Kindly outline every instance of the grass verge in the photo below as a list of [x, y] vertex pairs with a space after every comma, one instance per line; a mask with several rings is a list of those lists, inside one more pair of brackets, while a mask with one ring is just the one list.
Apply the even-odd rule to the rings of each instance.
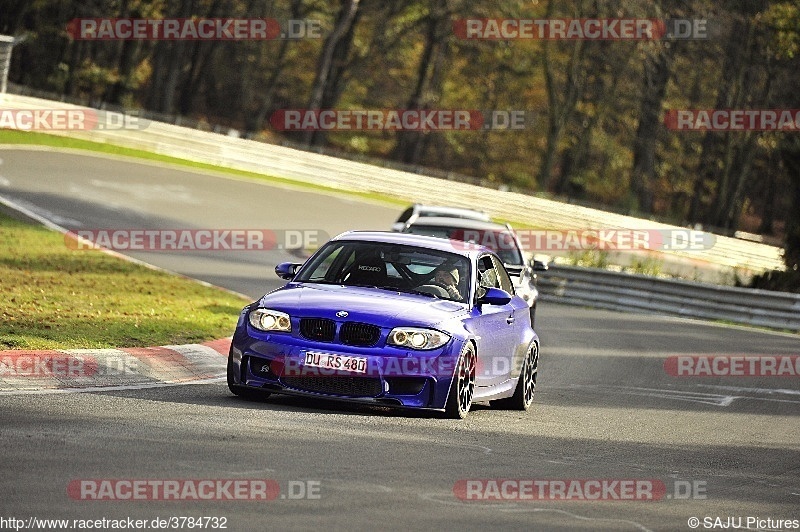
[[225, 291], [205, 286], [187, 279], [132, 263], [95, 250], [71, 250], [66, 246], [62, 235], [49, 229], [15, 220], [0, 213], [0, 349], [47, 349], [137, 347], [194, 343], [228, 336], [232, 334], [240, 310], [247, 301]]

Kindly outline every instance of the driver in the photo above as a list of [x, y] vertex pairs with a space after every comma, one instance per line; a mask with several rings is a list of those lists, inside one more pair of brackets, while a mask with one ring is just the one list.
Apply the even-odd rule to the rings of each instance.
[[436, 269], [433, 279], [433, 281], [444, 288], [448, 293], [451, 298], [457, 301], [462, 301], [463, 297], [457, 287], [460, 279], [458, 268], [448, 268], [444, 266], [441, 266]]

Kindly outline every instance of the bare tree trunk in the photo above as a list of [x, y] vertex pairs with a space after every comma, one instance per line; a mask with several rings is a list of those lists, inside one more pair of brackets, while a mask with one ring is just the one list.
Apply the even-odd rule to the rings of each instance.
[[598, 68], [599, 72], [583, 97], [583, 101], [594, 104], [594, 112], [588, 116], [578, 117], [577, 121], [581, 123], [582, 129], [577, 136], [578, 140], [565, 149], [561, 161], [561, 169], [553, 187], [553, 193], [560, 195], [571, 195], [577, 190], [571, 183], [571, 179], [586, 166], [586, 162], [589, 154], [594, 131], [606, 113], [606, 109], [618, 95], [616, 91], [619, 81], [623, 79], [632, 52], [627, 53], [624, 57], [616, 56], [609, 57], [606, 43], [601, 43], [601, 48], [596, 54], [592, 54], [586, 59], [591, 63], [605, 66]]
[[[407, 109], [423, 109], [428, 108], [431, 102], [439, 95], [442, 65], [446, 50], [447, 27], [449, 20], [449, 13], [447, 9], [446, 0], [437, 0], [428, 16], [425, 43], [417, 70], [417, 80], [414, 89], [407, 102]], [[423, 156], [426, 133], [421, 131], [400, 131], [397, 135], [397, 143], [394, 149], [393, 158], [409, 164], [417, 164]]]
[[[359, 10], [360, 0], [344, 0], [338, 15], [334, 29], [325, 41], [318, 66], [314, 84], [308, 106], [309, 109], [320, 109], [326, 90], [329, 85], [329, 81], [336, 51], [340, 42], [352, 28], [356, 19]], [[304, 143], [312, 146], [317, 136], [316, 131], [308, 131], [304, 136]]]
[[357, 22], [361, 15], [361, 10], [356, 15], [349, 29], [338, 42], [334, 50], [333, 59], [328, 77], [328, 81], [324, 90], [320, 107], [323, 108], [331, 108], [337, 105], [342, 94], [348, 79], [347, 72], [351, 65], [349, 58], [354, 39]]
[[[247, 128], [251, 131], [259, 131], [263, 129], [267, 114], [272, 109], [273, 99], [278, 87], [278, 82], [286, 67], [286, 63], [285, 59], [289, 48], [290, 39], [283, 39], [279, 46], [278, 52], [274, 59], [274, 66], [266, 83], [266, 90], [261, 99], [258, 111], [254, 117], [246, 119]], [[303, 0], [291, 0], [291, 19], [300, 19], [302, 15], [302, 8]]]
[[286, 66], [285, 59], [288, 50], [289, 40], [284, 39], [280, 44], [278, 53], [275, 58], [275, 66], [270, 75], [266, 84], [266, 90], [261, 99], [261, 103], [258, 111], [251, 123], [248, 120], [248, 129], [254, 131], [259, 131], [263, 129], [267, 114], [271, 110], [274, 96], [278, 87], [278, 82]]
[[[187, 43], [189, 59], [188, 64], [182, 69], [185, 71], [178, 89], [178, 110], [181, 115], [189, 115], [194, 111], [195, 97], [199, 93], [203, 81], [212, 78], [209, 71], [218, 68], [219, 64], [215, 60], [215, 56], [219, 55], [220, 49], [235, 44], [244, 47], [251, 45], [249, 42], [231, 43], [216, 41], [197, 40]], [[212, 18], [224, 16], [228, 8], [222, 0], [215, 0], [211, 5], [206, 16]], [[235, 108], [230, 110], [235, 112]]]
[[[749, 132], [735, 149], [731, 149], [734, 153], [733, 169], [726, 173], [726, 177], [733, 176], [725, 181], [730, 183], [726, 196], [720, 193], [718, 198], [715, 225], [733, 230], [737, 229], [743, 203], [744, 187], [752, 169], [757, 148], [758, 133]], [[773, 68], [773, 63], [769, 57], [764, 58], [758, 56], [759, 45], [752, 31], [748, 36], [746, 66], [762, 61], [765, 65], [764, 73], [766, 79], [759, 94], [754, 95], [754, 88], [758, 87], [757, 75], [753, 80], [752, 67], [744, 67], [740, 85], [742, 93], [739, 98], [739, 102], [745, 101], [751, 98], [763, 103], [767, 109], [771, 107], [773, 80], [776, 73]]]
[[733, 230], [737, 230], [743, 204], [742, 199], [746, 179], [751, 173], [753, 162], [753, 157], [756, 145], [756, 134], [749, 134], [744, 146], [736, 150], [732, 166], [729, 173], [732, 175], [733, 185], [727, 197], [725, 198], [724, 205], [720, 210], [716, 225], [726, 229]]
[[[558, 145], [564, 128], [574, 114], [576, 105], [585, 83], [586, 73], [583, 63], [586, 47], [584, 41], [576, 41], [566, 68], [567, 76], [563, 87], [557, 86], [553, 71], [555, 67], [551, 58], [551, 41], [545, 40], [542, 44], [542, 60], [548, 103], [548, 125], [545, 152], [542, 159], [539, 172], [539, 184], [552, 191], [556, 183], [556, 176], [553, 176], [553, 170], [557, 156]], [[553, 0], [548, 1], [545, 18], [552, 18], [553, 10]], [[563, 98], [559, 99], [559, 94], [563, 94]]]
[[33, 2], [29, 0], [15, 0], [17, 1], [5, 0], [3, 9], [0, 12], [0, 34], [9, 35], [16, 35], [23, 27], [25, 16], [32, 6]]
[[[735, 134], [727, 133], [725, 137], [724, 154], [724, 164], [723, 171], [719, 175], [717, 192], [713, 203], [715, 207], [709, 220], [713, 226], [722, 227], [729, 227], [727, 222], [736, 184], [731, 182], [734, 171], [733, 165], [739, 148], [735, 144], [738, 138], [734, 138]], [[730, 77], [725, 78], [731, 80], [731, 97], [727, 108], [739, 108], [744, 100], [746, 91], [745, 84], [746, 71], [749, 67], [748, 57], [752, 57], [752, 50], [754, 27], [748, 19], [742, 32], [737, 32], [736, 38], [740, 45], [735, 61], [735, 70]], [[751, 138], [752, 134], [747, 136]]]
[[764, 208], [758, 230], [759, 234], [765, 234], [770, 235], [774, 234], [775, 209], [774, 209], [777, 191], [777, 173], [774, 167], [773, 156], [774, 149], [770, 148], [768, 159], [766, 166], [766, 172], [767, 186], [764, 201]]
[[117, 69], [118, 75], [118, 79], [110, 89], [107, 98], [108, 103], [119, 104], [123, 103], [123, 99], [129, 90], [129, 85], [131, 81], [131, 77], [141, 45], [139, 41], [124, 41], [121, 50]]
[[[691, 222], [700, 222], [712, 226], [725, 225], [720, 220], [726, 217], [722, 214], [728, 207], [722, 204], [731, 194], [731, 174], [730, 163], [732, 165], [735, 140], [730, 132], [724, 133], [709, 131], [704, 134], [698, 172], [698, 177], [694, 185], [694, 195], [689, 215]], [[735, 18], [726, 48], [721, 77], [721, 83], [715, 106], [716, 109], [737, 108], [743, 100], [744, 80], [745, 72], [749, 66], [746, 59], [753, 42], [753, 26], [748, 18], [744, 17], [744, 23], [740, 18]], [[710, 196], [710, 200], [704, 201], [704, 196]]]
[[68, 96], [74, 96], [76, 91], [76, 85], [77, 75], [83, 53], [83, 50], [88, 43], [85, 41], [75, 41], [70, 44], [70, 57], [67, 72], [67, 78], [64, 89], [64, 93]]
[[794, 208], [790, 209], [786, 223], [786, 239], [784, 257], [784, 262], [788, 269], [800, 270], [800, 211], [797, 207], [800, 203], [800, 139], [795, 135], [785, 135], [780, 150], [782, 161], [789, 178], [790, 188], [786, 193], [791, 197]]
[[644, 68], [644, 84], [639, 114], [640, 118], [634, 142], [633, 163], [633, 168], [631, 180], [631, 187], [636, 196], [639, 211], [647, 213], [652, 213], [654, 205], [654, 195], [653, 186], [656, 179], [656, 140], [661, 127], [662, 104], [666, 93], [666, 87], [671, 75], [672, 53], [673, 47], [660, 43], [653, 43], [651, 52], [645, 61]]
[[[184, 57], [187, 41], [177, 40], [175, 41], [159, 41], [154, 52], [155, 60], [153, 74], [154, 83], [150, 95], [151, 107], [156, 111], [169, 114], [174, 113], [176, 96], [185, 62]], [[165, 15], [174, 16], [181, 18], [188, 18], [192, 16], [193, 0], [175, 0], [180, 2], [177, 9], [167, 9]]]

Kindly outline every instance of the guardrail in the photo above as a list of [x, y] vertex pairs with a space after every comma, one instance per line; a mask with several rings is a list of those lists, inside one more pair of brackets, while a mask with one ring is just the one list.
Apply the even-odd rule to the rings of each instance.
[[[52, 133], [150, 151], [156, 153], [229, 168], [260, 173], [348, 191], [375, 193], [423, 203], [432, 202], [463, 207], [480, 208], [492, 216], [545, 229], [568, 230], [594, 229], [663, 230], [680, 230], [684, 228], [519, 193], [482, 187], [471, 184], [401, 171], [290, 148], [157, 122], [149, 122], [144, 129], [128, 128], [100, 128], [83, 131], [47, 131]], [[690, 265], [702, 268], [736, 268], [755, 273], [784, 268], [779, 247], [717, 235], [715, 245], [704, 251], [660, 250], [648, 252], [668, 260], [678, 259]], [[66, 103], [16, 95], [0, 95], [0, 109], [88, 109]], [[100, 123], [124, 124], [118, 113], [96, 110]]]
[[538, 274], [538, 284], [541, 300], [583, 306], [623, 311], [729, 321], [734, 323], [788, 330], [800, 331], [800, 294], [796, 294], [753, 289], [729, 287], [687, 281], [663, 279], [634, 274], [622, 273], [600, 269], [552, 265], [548, 271]]

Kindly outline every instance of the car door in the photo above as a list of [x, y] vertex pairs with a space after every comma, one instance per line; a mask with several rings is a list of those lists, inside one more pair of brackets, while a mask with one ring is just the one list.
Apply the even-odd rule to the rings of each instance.
[[[513, 297], [511, 302], [505, 305], [475, 304], [473, 308], [470, 323], [472, 331], [476, 336], [478, 351], [478, 365], [476, 373], [476, 386], [481, 387], [492, 386], [506, 381], [510, 374], [512, 357], [519, 342], [519, 327], [516, 320], [526, 319], [526, 305], [519, 305], [521, 299]], [[489, 253], [478, 258], [476, 275], [478, 286], [476, 298], [487, 288], [499, 288], [513, 294], [513, 289], [509, 276], [498, 259]]]
[[[511, 334], [512, 338], [510, 347], [507, 353], [511, 370], [511, 377], [516, 378], [526, 355], [529, 338], [528, 333], [528, 328], [532, 326], [529, 302], [518, 296], [513, 298], [509, 305], [512, 307]], [[513, 288], [513, 281], [502, 263], [497, 256], [493, 256], [500, 286], [505, 291], [507, 286]]]

